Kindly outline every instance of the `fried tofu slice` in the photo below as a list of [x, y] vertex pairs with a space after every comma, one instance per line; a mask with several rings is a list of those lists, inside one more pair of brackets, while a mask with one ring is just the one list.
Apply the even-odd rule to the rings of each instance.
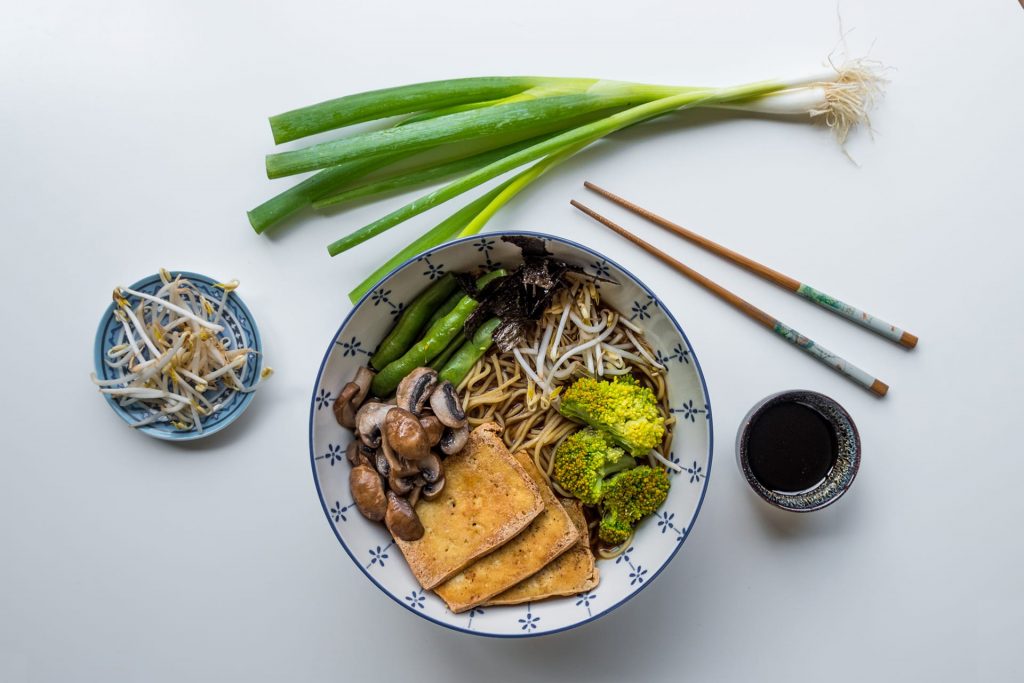
[[459, 572], [477, 559], [497, 549], [515, 537], [541, 513], [544, 507], [539, 487], [509, 452], [499, 437], [501, 428], [493, 423], [486, 423], [473, 430], [464, 449], [444, 460], [445, 487], [438, 497], [430, 501], [421, 499], [414, 508], [424, 528], [423, 537], [415, 541], [395, 540], [422, 588], [432, 589]]
[[593, 554], [589, 545], [589, 535], [580, 500], [558, 499], [568, 512], [579, 532], [579, 539], [571, 549], [561, 555], [537, 573], [486, 602], [485, 605], [510, 605], [542, 600], [546, 598], [573, 595], [589, 591], [598, 585], [600, 578]]
[[448, 605], [452, 612], [458, 613], [471, 609], [539, 571], [577, 542], [581, 534], [564, 507], [559, 504], [551, 488], [530, 457], [524, 452], [518, 452], [513, 456], [539, 488], [544, 504], [544, 511], [535, 518], [525, 530], [503, 546], [478, 560], [435, 588], [436, 592]]

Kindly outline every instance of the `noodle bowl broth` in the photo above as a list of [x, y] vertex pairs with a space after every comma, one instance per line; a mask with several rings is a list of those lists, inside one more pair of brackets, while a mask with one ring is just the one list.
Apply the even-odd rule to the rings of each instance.
[[421, 590], [384, 527], [363, 518], [352, 505], [343, 453], [352, 435], [337, 424], [330, 407], [331, 397], [367, 360], [396, 319], [388, 313], [402, 309], [440, 273], [451, 271], [474, 272], [498, 267], [513, 268], [522, 260], [518, 248], [493, 233], [451, 243], [413, 259], [384, 279], [355, 307], [332, 340], [315, 384], [311, 406], [310, 453], [317, 490], [329, 522], [343, 546], [367, 577], [399, 604], [428, 619], [459, 630], [493, 636], [531, 636], [570, 628], [606, 613], [649, 584], [680, 548], [700, 511], [711, 463], [711, 413], [704, 381], [692, 349], [672, 315], [650, 290], [625, 270], [586, 247], [553, 236], [527, 233], [544, 239], [548, 252], [610, 282], [574, 277], [572, 287], [557, 294], [530, 335], [512, 352], [502, 353], [491, 347], [459, 386], [471, 427], [490, 420], [504, 426], [503, 438], [511, 450], [526, 450], [545, 474], [552, 471], [551, 455], [560, 440], [581, 426], [559, 415], [553, 406], [563, 386], [585, 373], [606, 378], [629, 373], [653, 390], [666, 417], [666, 434], [652, 465], [661, 457], [670, 464], [671, 486], [668, 498], [656, 514], [640, 523], [633, 538], [617, 559], [598, 562], [602, 582], [589, 596], [574, 596], [515, 606], [487, 607], [453, 615], [435, 594]]

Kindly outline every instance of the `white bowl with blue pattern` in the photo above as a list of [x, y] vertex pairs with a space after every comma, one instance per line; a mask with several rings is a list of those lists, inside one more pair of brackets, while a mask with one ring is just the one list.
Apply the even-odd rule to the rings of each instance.
[[[712, 458], [712, 419], [707, 389], [697, 358], [680, 325], [658, 298], [639, 279], [608, 258], [583, 245], [558, 237], [539, 233], [511, 232], [480, 235], [455, 241], [416, 257], [397, 268], [356, 304], [331, 341], [316, 377], [310, 411], [310, 454], [315, 486], [329, 523], [341, 545], [367, 578], [398, 604], [423, 618], [459, 631], [495, 637], [525, 637], [559, 632], [599, 618], [627, 601], [654, 580], [682, 546], [695, 521], [707, 490]], [[353, 504], [348, 483], [349, 466], [343, 454], [353, 434], [337, 425], [331, 403], [341, 388], [368, 359], [404, 307], [432, 281], [450, 270], [469, 271], [485, 267], [513, 267], [521, 261], [518, 248], [500, 238], [514, 234], [532, 235], [544, 239], [548, 250], [556, 257], [583, 267], [587, 272], [614, 280], [617, 284], [601, 283], [602, 302], [612, 306], [642, 327], [659, 360], [668, 368], [667, 380], [671, 409], [678, 421], [670, 457], [684, 471], [673, 474], [669, 497], [657, 514], [641, 523], [629, 549], [615, 560], [598, 561], [601, 583], [590, 593], [515, 606], [485, 607], [454, 615], [434, 593], [422, 590], [384, 526], [364, 519]]]
[[[254, 349], [253, 362], [247, 362], [240, 376], [243, 386], [252, 387], [259, 381], [262, 367], [262, 345], [258, 329], [251, 313], [235, 291], [225, 301], [221, 321], [225, 329], [221, 335], [230, 349], [247, 348]], [[180, 430], [168, 422], [157, 422], [136, 429], [149, 436], [169, 441], [189, 441], [207, 437], [224, 429], [238, 418], [251, 403], [255, 392], [234, 392], [219, 411], [203, 419], [203, 430]], [[118, 374], [105, 361], [109, 350], [123, 341], [123, 328], [114, 315], [114, 304], [110, 303], [100, 321], [94, 343], [94, 366], [97, 377], [102, 380], [114, 379]], [[184, 271], [171, 271], [171, 278], [180, 276], [188, 280], [211, 301], [219, 301], [224, 292], [217, 287], [218, 281], [201, 274]], [[123, 406], [110, 395], [104, 394], [106, 401], [120, 418], [129, 424], [148, 418], [149, 412], [140, 408]], [[164, 285], [160, 275], [155, 273], [132, 284], [129, 289], [153, 295]], [[221, 393], [205, 395], [212, 402], [217, 403]]]

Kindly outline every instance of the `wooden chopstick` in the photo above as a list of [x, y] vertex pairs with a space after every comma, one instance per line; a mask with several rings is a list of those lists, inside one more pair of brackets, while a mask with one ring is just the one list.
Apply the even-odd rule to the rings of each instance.
[[830, 311], [848, 319], [876, 333], [909, 349], [914, 348], [918, 342], [918, 337], [825, 293], [736, 252], [631, 202], [586, 180], [584, 186], [669, 231], [690, 241], [715, 254], [740, 266], [783, 288], [788, 290]]
[[836, 370], [850, 379], [881, 397], [887, 394], [889, 387], [885, 383], [825, 348], [696, 271], [670, 256], [666, 253], [586, 206], [573, 199], [571, 205], [661, 260], [685, 276], [711, 292], [745, 314], [782, 337], [821, 362]]

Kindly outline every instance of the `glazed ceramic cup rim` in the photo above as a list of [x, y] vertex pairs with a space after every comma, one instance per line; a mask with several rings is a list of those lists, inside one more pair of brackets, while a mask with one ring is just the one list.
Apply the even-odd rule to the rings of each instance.
[[[821, 393], [809, 390], [795, 389], [777, 392], [762, 399], [753, 406], [741, 422], [737, 433], [736, 454], [739, 467], [751, 489], [769, 504], [784, 510], [796, 512], [809, 512], [825, 508], [843, 496], [850, 488], [859, 470], [861, 455], [861, 441], [855, 424], [847, 411], [835, 400]], [[750, 466], [747, 448], [751, 425], [767, 408], [788, 401], [796, 401], [810, 405], [819, 411], [829, 422], [839, 438], [839, 455], [835, 464], [827, 476], [817, 485], [806, 491], [795, 493], [784, 493], [768, 489], [755, 478]]]

